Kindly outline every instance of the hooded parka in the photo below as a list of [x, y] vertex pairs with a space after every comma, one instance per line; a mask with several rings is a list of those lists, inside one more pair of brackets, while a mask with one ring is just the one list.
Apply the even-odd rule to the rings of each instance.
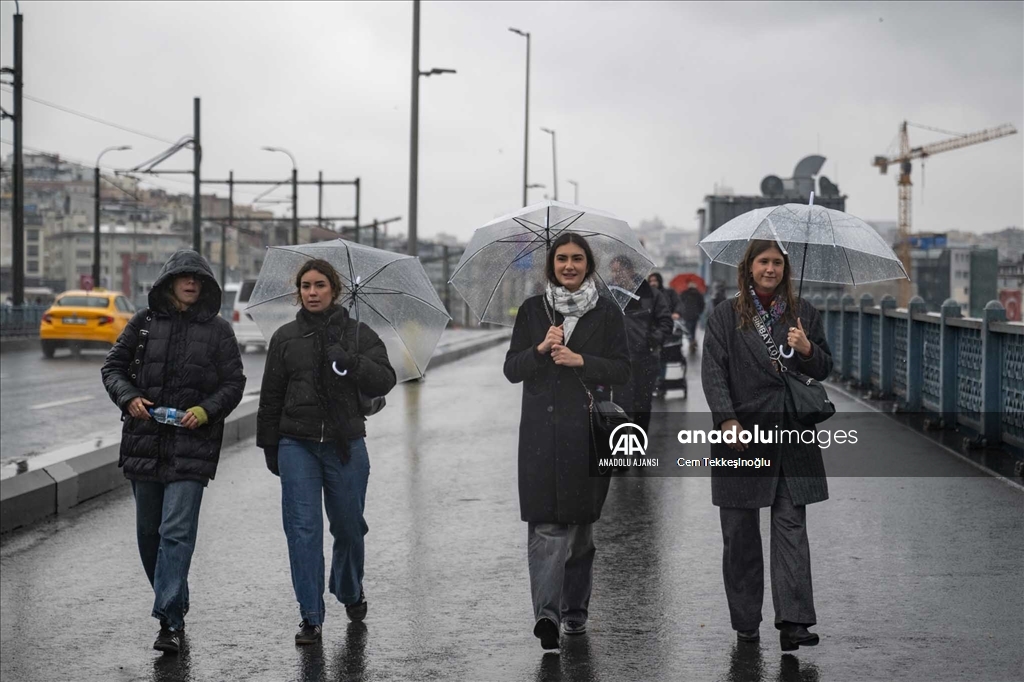
[[[149, 307], [140, 311], [131, 319], [106, 357], [101, 373], [105, 389], [122, 413], [123, 424], [119, 463], [128, 479], [169, 483], [182, 480], [195, 480], [205, 484], [215, 476], [222, 442], [224, 420], [240, 402], [246, 382], [239, 350], [230, 323], [220, 316], [221, 290], [204, 258], [193, 250], [178, 250], [164, 265], [149, 294]], [[183, 410], [199, 406], [206, 412], [209, 421], [193, 430], [127, 416], [128, 405], [136, 396], [152, 401], [154, 407], [169, 407]], [[190, 273], [201, 279], [202, 287], [197, 303], [180, 312], [171, 301], [172, 286], [176, 276]], [[133, 367], [140, 341], [140, 329], [148, 329], [148, 339], [139, 367]]]
[[[786, 385], [782, 375], [775, 370], [764, 342], [751, 323], [740, 329], [736, 310], [737, 298], [714, 308], [708, 319], [702, 354], [702, 383], [716, 430], [726, 420], [737, 419], [746, 430], [753, 431], [755, 424], [762, 430], [780, 428], [804, 431], [809, 429], [785, 418]], [[742, 453], [734, 451], [725, 444], [711, 444], [712, 458], [743, 459], [765, 458], [771, 460], [771, 467], [754, 470], [750, 469], [712, 468], [712, 503], [719, 507], [750, 508], [770, 507], [774, 502], [779, 474], [784, 472], [793, 504], [799, 506], [828, 499], [826, 475], [820, 448], [815, 440], [808, 444], [800, 442], [779, 442], [773, 438], [772, 444], [751, 444]], [[783, 360], [785, 367], [820, 381], [827, 379], [832, 370], [833, 362], [820, 314], [809, 302], [799, 298], [797, 305], [805, 333], [812, 346], [812, 354], [807, 360], [794, 351], [793, 357]], [[793, 318], [785, 316], [773, 325], [772, 334], [776, 344], [785, 348], [789, 327], [796, 325]]]
[[[591, 390], [627, 382], [630, 376], [630, 363], [623, 317], [616, 304], [601, 296], [595, 308], [581, 316], [565, 346], [584, 357], [584, 367], [574, 368], [556, 365], [549, 354], [538, 353], [536, 348], [544, 339], [551, 324], [541, 295], [527, 299], [519, 309], [504, 366], [505, 376], [511, 383], [524, 383], [519, 434], [518, 479], [521, 519], [528, 522], [570, 524], [586, 524], [598, 521], [609, 486], [608, 477], [592, 477], [590, 471], [590, 442], [588, 402], [583, 383]], [[565, 318], [555, 311], [555, 324], [561, 324]]]

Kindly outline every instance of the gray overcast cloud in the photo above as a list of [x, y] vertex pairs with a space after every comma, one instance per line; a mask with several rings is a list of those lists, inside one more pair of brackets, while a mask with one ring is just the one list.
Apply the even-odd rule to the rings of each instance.
[[[1024, 132], [1024, 2], [912, 3], [423, 2], [421, 9], [421, 68], [453, 67], [459, 74], [421, 79], [419, 229], [424, 238], [442, 231], [467, 239], [474, 228], [521, 204], [525, 40], [506, 31], [510, 25], [532, 32], [530, 180], [551, 187], [551, 144], [541, 125], [557, 130], [560, 199], [572, 200], [571, 178], [580, 182], [580, 203], [614, 212], [632, 224], [657, 215], [669, 224], [692, 230], [702, 198], [723, 182], [739, 193], [757, 193], [763, 175], [789, 177], [798, 159], [818, 151], [829, 159], [822, 170], [849, 196], [847, 210], [868, 220], [896, 220], [895, 173], [881, 176], [870, 160], [889, 149], [902, 119], [965, 133], [1009, 122]], [[263, 145], [280, 145], [295, 154], [302, 179], [362, 177], [364, 219], [407, 215], [412, 3], [411, 2], [21, 2], [25, 23], [25, 93], [172, 140], [191, 133], [192, 96], [202, 96], [203, 177], [288, 177], [288, 158], [258, 150]], [[913, 229], [988, 231], [1024, 225], [1024, 133], [937, 156], [914, 170]], [[90, 164], [105, 145], [134, 144], [135, 150], [106, 156], [103, 164], [128, 168], [167, 146], [26, 101], [25, 144]], [[3, 65], [10, 66], [13, 2], [1, 2], [0, 21]], [[352, 192], [338, 189], [325, 200], [332, 215], [352, 213]], [[315, 191], [302, 192], [300, 214], [316, 214]], [[911, 130], [914, 146], [943, 138], [934, 132]], [[190, 193], [188, 176], [157, 184]], [[164, 166], [190, 168], [191, 158], [184, 154]], [[5, 120], [1, 137], [11, 140], [11, 126]], [[9, 109], [12, 95], [3, 91], [0, 102]], [[542, 200], [543, 190], [531, 190], [531, 202]]]

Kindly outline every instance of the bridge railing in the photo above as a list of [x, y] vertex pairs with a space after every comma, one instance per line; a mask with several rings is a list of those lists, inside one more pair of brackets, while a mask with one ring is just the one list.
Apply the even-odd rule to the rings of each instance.
[[44, 305], [33, 305], [11, 306], [5, 305], [0, 307], [0, 337], [14, 337], [38, 336], [42, 316], [49, 307]]
[[916, 296], [906, 309], [897, 308], [894, 298], [885, 295], [876, 306], [871, 296], [865, 293], [856, 303], [852, 296], [812, 299], [823, 316], [827, 338], [833, 352], [835, 376], [871, 393], [872, 397], [895, 400], [900, 410], [933, 413], [943, 426], [963, 425], [977, 432], [986, 443], [1005, 443], [1024, 449], [1024, 324], [1007, 322], [1004, 308], [997, 300], [986, 304], [982, 318], [963, 317], [958, 302], [948, 299], [937, 314], [926, 312], [923, 300]]

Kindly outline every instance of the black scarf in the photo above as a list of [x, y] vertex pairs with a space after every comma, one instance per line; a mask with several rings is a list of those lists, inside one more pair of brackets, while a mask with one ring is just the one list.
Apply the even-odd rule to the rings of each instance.
[[323, 311], [314, 313], [302, 308], [297, 313], [305, 334], [313, 332], [314, 355], [316, 359], [314, 371], [314, 386], [318, 405], [324, 418], [326, 430], [336, 447], [337, 452], [343, 463], [348, 463], [350, 456], [347, 428], [348, 418], [343, 406], [343, 399], [339, 390], [332, 390], [338, 383], [327, 373], [333, 373], [327, 358], [327, 345], [339, 342], [348, 318], [347, 311], [339, 306], [333, 305]]

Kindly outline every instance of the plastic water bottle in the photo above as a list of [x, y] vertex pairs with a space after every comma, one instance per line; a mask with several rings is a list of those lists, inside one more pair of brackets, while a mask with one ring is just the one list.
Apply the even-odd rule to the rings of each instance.
[[161, 406], [156, 408], [150, 408], [148, 411], [155, 421], [160, 423], [167, 424], [178, 427], [182, 426], [182, 421], [187, 411]]

